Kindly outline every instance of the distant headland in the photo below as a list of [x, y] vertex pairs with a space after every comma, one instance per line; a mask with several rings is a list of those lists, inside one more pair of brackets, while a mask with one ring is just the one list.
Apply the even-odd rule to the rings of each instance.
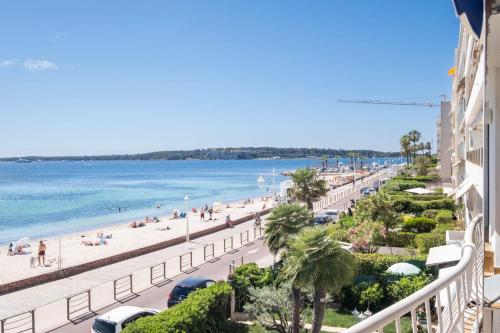
[[396, 157], [400, 157], [400, 152], [384, 152], [372, 150], [353, 150], [314, 148], [287, 148], [265, 147], [241, 147], [237, 148], [215, 148], [188, 150], [183, 150], [161, 151], [136, 154], [102, 155], [64, 156], [24, 156], [0, 158], [0, 161], [17, 161], [21, 160], [26, 161], [83, 161], [130, 160], [187, 160], [191, 159], [204, 160], [237, 160], [260, 159], [285, 159], [308, 158], [318, 158], [322, 157], [335, 158], [368, 158], [375, 157], [379, 158]]

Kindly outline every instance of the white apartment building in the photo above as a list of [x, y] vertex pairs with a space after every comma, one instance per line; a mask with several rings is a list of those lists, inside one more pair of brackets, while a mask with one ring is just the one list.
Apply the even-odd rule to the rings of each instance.
[[439, 170], [441, 179], [446, 182], [449, 182], [451, 178], [452, 166], [451, 149], [451, 125], [450, 116], [451, 102], [447, 101], [442, 101], [440, 107], [440, 115], [439, 115], [436, 123], [437, 133], [437, 153], [439, 157]]
[[[455, 65], [453, 69], [451, 101], [449, 113], [438, 120], [441, 164], [451, 165], [452, 196], [463, 205], [462, 218], [465, 230], [461, 232], [448, 232], [447, 245], [439, 249], [443, 258], [457, 256], [447, 268], [440, 269], [438, 279], [405, 299], [364, 320], [346, 331], [352, 333], [382, 331], [387, 325], [395, 323], [397, 333], [402, 332], [401, 317], [410, 316], [412, 332], [419, 332], [418, 328], [428, 332], [471, 332], [500, 333], [500, 0], [452, 0], [460, 21], [460, 28], [455, 56]], [[447, 134], [444, 129], [447, 125], [450, 129]]]

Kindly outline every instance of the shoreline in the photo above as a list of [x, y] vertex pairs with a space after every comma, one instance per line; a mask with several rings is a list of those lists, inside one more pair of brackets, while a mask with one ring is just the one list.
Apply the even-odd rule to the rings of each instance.
[[[43, 238], [47, 247], [46, 256], [46, 266], [38, 266], [37, 254], [38, 250], [38, 240], [29, 240], [31, 253], [7, 256], [8, 244], [0, 247], [0, 286], [40, 276], [53, 274], [91, 263], [112, 260], [117, 260], [121, 257], [132, 257], [148, 249], [157, 249], [168, 246], [168, 244], [182, 240], [186, 233], [186, 218], [170, 219], [171, 215], [158, 216], [160, 222], [147, 224], [143, 227], [137, 228], [130, 228], [128, 223], [124, 223], [88, 230], [84, 232], [71, 233]], [[199, 213], [189, 212], [189, 231], [190, 235], [202, 234], [218, 228], [225, 228], [225, 216], [229, 214], [233, 221], [244, 219], [248, 220], [252, 218], [254, 212], [259, 211], [266, 210], [272, 207], [270, 199], [252, 198], [252, 203], [244, 205], [246, 199], [230, 202], [228, 209], [225, 203], [214, 207], [214, 220], [208, 222], [208, 212], [205, 221], [201, 221]], [[98, 242], [97, 233], [112, 236], [106, 240], [107, 244], [89, 246], [84, 244], [94, 244]], [[59, 267], [59, 252], [61, 256], [61, 267]], [[31, 258], [34, 258], [34, 268], [31, 264]]]
[[[135, 220], [139, 222], [144, 220], [145, 216], [156, 217], [161, 220], [170, 218], [173, 214], [171, 208], [169, 214], [160, 208], [157, 212], [159, 214], [154, 214], [144, 215], [139, 212], [150, 209], [152, 210], [155, 208], [140, 208], [142, 209], [124, 210], [123, 213], [138, 211], [132, 216], [123, 216], [119, 218], [109, 220], [109, 222], [104, 222], [98, 226], [94, 225], [87, 226], [83, 225], [70, 232], [64, 233], [56, 232], [56, 233], [27, 236], [20, 231], [18, 237], [19, 238], [2, 241], [0, 241], [0, 255], [2, 252], [2, 247], [9, 246], [10, 242], [14, 242], [25, 236], [29, 238], [31, 242], [38, 240], [45, 240], [57, 238], [63, 238], [71, 236], [76, 236], [80, 234], [99, 232], [104, 229], [112, 229], [120, 226], [127, 225]], [[87, 220], [100, 218], [104, 218], [111, 215], [100, 215], [88, 217], [80, 217], [66, 220], [47, 222], [50, 224], [56, 224], [71, 223], [71, 221]], [[232, 206], [241, 203], [247, 199], [236, 198], [238, 199], [229, 199], [228, 201], [220, 202], [225, 206], [227, 202]], [[259, 200], [262, 198], [250, 196], [250, 200]], [[184, 211], [184, 205], [177, 205], [182, 207], [178, 211]], [[199, 209], [199, 206], [194, 208]]]

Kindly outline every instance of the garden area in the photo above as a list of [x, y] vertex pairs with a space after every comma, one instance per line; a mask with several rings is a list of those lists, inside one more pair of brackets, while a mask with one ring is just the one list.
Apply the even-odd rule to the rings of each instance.
[[[220, 282], [211, 287], [193, 292], [180, 304], [153, 317], [140, 319], [126, 328], [123, 333], [156, 332], [276, 332], [280, 333], [323, 332], [325, 327], [347, 328], [421, 289], [436, 278], [436, 272], [424, 265], [430, 248], [445, 244], [446, 230], [460, 229], [461, 223], [456, 218], [459, 207], [435, 185], [438, 179], [434, 175], [407, 169], [385, 183], [376, 194], [362, 198], [334, 224], [323, 226], [312, 226], [312, 203], [326, 194], [328, 190], [324, 181], [318, 178], [316, 171], [311, 169], [299, 169], [293, 173], [295, 203], [277, 206], [266, 219], [264, 241], [271, 252], [282, 259], [272, 267], [259, 268], [254, 262], [239, 266], [228, 277], [227, 282]], [[240, 320], [236, 322], [229, 319], [230, 298], [233, 290], [235, 309]], [[409, 317], [402, 317], [402, 332], [411, 332], [411, 321]], [[384, 328], [384, 332], [396, 332], [393, 322]], [[415, 194], [405, 190], [427, 189], [424, 194]]]

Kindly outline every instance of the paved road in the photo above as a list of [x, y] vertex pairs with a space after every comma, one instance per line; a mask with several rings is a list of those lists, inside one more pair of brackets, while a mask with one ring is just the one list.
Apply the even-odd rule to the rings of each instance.
[[160, 287], [153, 287], [138, 294], [137, 297], [123, 304], [117, 303], [102, 309], [98, 311], [97, 315], [77, 324], [68, 324], [49, 332], [55, 332], [88, 333], [96, 316], [122, 305], [130, 305], [160, 309], [166, 308], [167, 297], [177, 282], [189, 275], [196, 276], [203, 276], [218, 280], [226, 278], [229, 272], [229, 265], [233, 259], [239, 259], [242, 255], [245, 262], [260, 262], [268, 264], [272, 261], [272, 257], [266, 246], [264, 246], [262, 240], [258, 240], [251, 244], [240, 248], [235, 252], [223, 256], [218, 260], [212, 263], [206, 263], [201, 266], [195, 271], [189, 274], [183, 274], [174, 278], [172, 282]]

